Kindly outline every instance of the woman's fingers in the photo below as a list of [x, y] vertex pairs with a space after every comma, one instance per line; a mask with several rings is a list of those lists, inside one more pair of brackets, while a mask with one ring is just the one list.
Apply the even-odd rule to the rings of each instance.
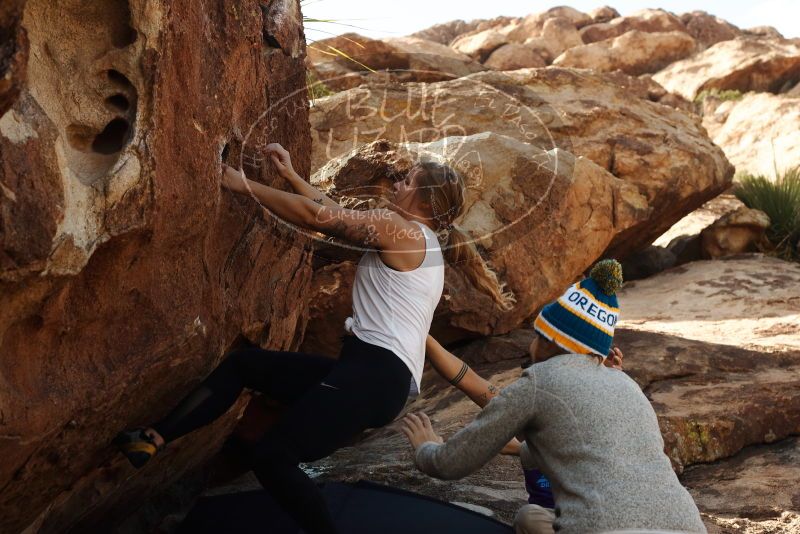
[[431, 429], [432, 431], [432, 425], [430, 420], [426, 413], [422, 412], [420, 412], [421, 421], [426, 429]]
[[276, 143], [270, 143], [265, 147], [265, 151], [271, 154], [276, 155], [283, 161], [289, 158], [289, 153], [280, 144]]
[[286, 168], [284, 164], [275, 154], [271, 154], [270, 157], [275, 166], [280, 170], [282, 170]]

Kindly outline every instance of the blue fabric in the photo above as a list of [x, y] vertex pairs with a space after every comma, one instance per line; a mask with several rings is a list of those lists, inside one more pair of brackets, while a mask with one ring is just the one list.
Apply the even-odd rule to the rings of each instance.
[[525, 480], [526, 489], [529, 495], [528, 504], [535, 504], [547, 508], [555, 508], [555, 503], [551, 488], [550, 481], [539, 470], [533, 469], [523, 469]]

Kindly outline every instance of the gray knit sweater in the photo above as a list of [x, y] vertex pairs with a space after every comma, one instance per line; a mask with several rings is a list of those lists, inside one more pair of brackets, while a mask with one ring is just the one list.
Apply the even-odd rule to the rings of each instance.
[[663, 449], [664, 445], [654, 411], [637, 384], [624, 373], [598, 364], [594, 358], [567, 353], [526, 368], [520, 379], [507, 387], [487, 405], [473, 422], [450, 438], [444, 445], [427, 442], [416, 451], [416, 464], [421, 471], [438, 478], [457, 479], [475, 471], [496, 455], [513, 436], [525, 433], [521, 459], [526, 468], [537, 467], [550, 479], [556, 503], [556, 531], [568, 534], [583, 534], [629, 528], [669, 530], [696, 533], [706, 532], [694, 501], [678, 480]]

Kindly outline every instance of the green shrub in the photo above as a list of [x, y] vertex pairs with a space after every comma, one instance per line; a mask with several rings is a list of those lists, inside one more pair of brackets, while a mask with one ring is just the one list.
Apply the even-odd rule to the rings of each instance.
[[306, 75], [306, 84], [309, 101], [313, 104], [316, 99], [334, 94], [334, 92], [330, 88], [317, 78], [314, 72], [307, 68]]
[[735, 195], [748, 207], [761, 210], [767, 214], [772, 222], [767, 232], [767, 237], [774, 246], [776, 254], [787, 259], [793, 258], [800, 259], [800, 251], [796, 248], [800, 238], [800, 165], [786, 170], [781, 176], [778, 172], [774, 182], [762, 175], [752, 175], [746, 172], [736, 177]]
[[708, 97], [713, 97], [723, 101], [733, 101], [741, 99], [743, 97], [743, 93], [738, 90], [729, 90], [707, 89], [702, 91], [693, 99], [697, 103], [701, 103]]

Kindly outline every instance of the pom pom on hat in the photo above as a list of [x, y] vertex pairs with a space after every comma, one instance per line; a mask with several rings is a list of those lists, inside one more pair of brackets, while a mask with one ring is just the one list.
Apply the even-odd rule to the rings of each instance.
[[594, 280], [605, 294], [609, 295], [615, 295], [617, 291], [623, 284], [623, 273], [621, 264], [617, 261], [613, 259], [606, 259], [598, 262], [590, 271], [589, 277]]

